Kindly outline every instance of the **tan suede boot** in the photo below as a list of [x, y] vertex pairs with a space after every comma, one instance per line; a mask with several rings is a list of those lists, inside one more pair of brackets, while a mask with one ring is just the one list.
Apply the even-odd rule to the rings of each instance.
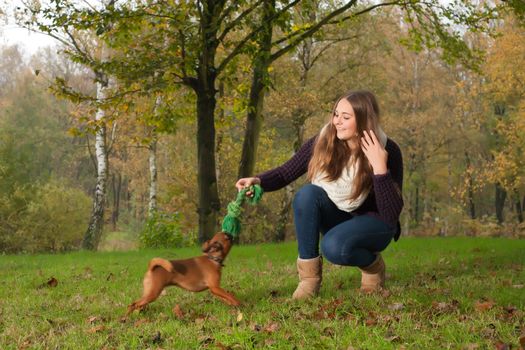
[[386, 269], [384, 261], [381, 255], [378, 254], [374, 262], [368, 266], [361, 268], [360, 269], [362, 273], [361, 286], [361, 291], [368, 293], [381, 290], [384, 286], [385, 280], [385, 271]]
[[297, 259], [297, 268], [299, 276], [300, 281], [297, 288], [293, 294], [292, 299], [305, 299], [316, 296], [318, 293], [321, 285], [322, 277], [322, 257], [321, 256], [311, 259]]

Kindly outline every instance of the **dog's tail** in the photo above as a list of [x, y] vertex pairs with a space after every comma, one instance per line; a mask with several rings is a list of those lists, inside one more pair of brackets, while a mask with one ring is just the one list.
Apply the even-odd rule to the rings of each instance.
[[171, 262], [165, 259], [161, 258], [154, 258], [149, 262], [148, 269], [150, 271], [151, 271], [157, 266], [159, 266], [163, 268], [169, 272], [173, 272], [173, 266]]

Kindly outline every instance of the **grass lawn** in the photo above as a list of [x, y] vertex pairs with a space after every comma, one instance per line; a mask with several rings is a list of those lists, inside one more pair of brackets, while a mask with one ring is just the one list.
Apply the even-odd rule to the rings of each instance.
[[[230, 308], [206, 292], [192, 293], [173, 287], [141, 313], [135, 313], [126, 320], [122, 320], [127, 305], [141, 295], [143, 275], [149, 259], [155, 256], [182, 258], [200, 254], [198, 249], [90, 253], [80, 252], [57, 255], [0, 256], [0, 349], [261, 349], [518, 349], [525, 347], [525, 241], [494, 238], [402, 238], [399, 242], [390, 244], [384, 255], [387, 266], [387, 292], [365, 296], [358, 292], [360, 274], [356, 268], [339, 267], [325, 262], [323, 286], [319, 297], [308, 301], [292, 301], [290, 297], [297, 284], [295, 242], [233, 247], [223, 270], [222, 287], [233, 292], [244, 304], [239, 308]], [[53, 276], [57, 283], [48, 283]]]

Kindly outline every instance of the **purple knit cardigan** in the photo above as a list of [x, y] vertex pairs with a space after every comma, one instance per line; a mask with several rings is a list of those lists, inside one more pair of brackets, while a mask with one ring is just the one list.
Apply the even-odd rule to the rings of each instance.
[[[404, 204], [401, 192], [403, 180], [403, 168], [402, 155], [399, 146], [392, 140], [388, 138], [385, 148], [388, 154], [387, 166], [388, 172], [382, 175], [373, 175], [373, 186], [369, 194], [361, 206], [351, 213], [358, 215], [369, 214], [377, 217], [392, 227], [396, 228], [395, 240], [399, 239], [400, 231], [399, 217]], [[255, 176], [261, 179], [261, 186], [265, 192], [269, 192], [279, 190], [292, 182], [307, 172], [309, 162], [311, 158], [317, 136], [314, 136], [306, 142], [303, 145], [289, 160], [280, 166]]]

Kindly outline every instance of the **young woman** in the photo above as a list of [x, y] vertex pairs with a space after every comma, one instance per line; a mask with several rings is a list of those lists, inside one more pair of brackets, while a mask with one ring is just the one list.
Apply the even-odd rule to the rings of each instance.
[[278, 167], [253, 177], [239, 179], [235, 185], [239, 189], [258, 183], [266, 191], [274, 191], [284, 187], [307, 172], [310, 183], [302, 187], [295, 196], [293, 206], [299, 257], [296, 261], [300, 282], [292, 297], [297, 299], [306, 298], [317, 295], [322, 281], [322, 259], [319, 253], [320, 234], [322, 234], [321, 247], [322, 256], [334, 264], [359, 267], [362, 273], [361, 289], [366, 292], [378, 290], [385, 286], [385, 264], [380, 254], [393, 239], [398, 240], [400, 232], [399, 218], [403, 205], [402, 192], [403, 173], [402, 154], [397, 144], [386, 136], [379, 125], [379, 109], [374, 95], [367, 91], [355, 91], [344, 95], [336, 102], [331, 119], [321, 130], [319, 134], [307, 141], [290, 160]]

